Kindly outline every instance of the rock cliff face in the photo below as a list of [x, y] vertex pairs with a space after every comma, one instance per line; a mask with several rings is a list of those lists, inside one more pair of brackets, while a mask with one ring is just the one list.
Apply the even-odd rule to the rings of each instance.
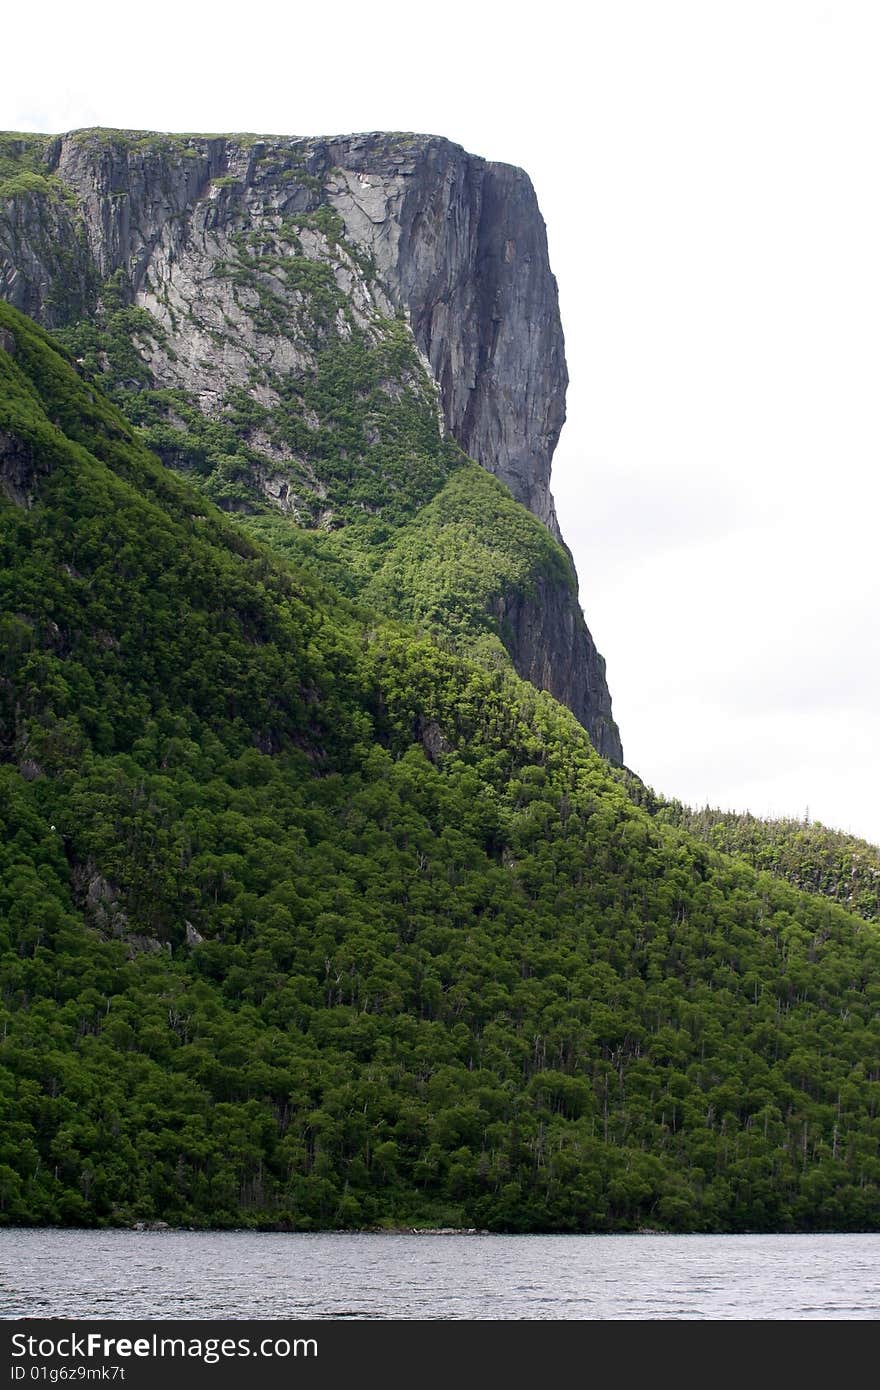
[[411, 161], [389, 165], [367, 139], [333, 151], [334, 162], [343, 153], [343, 167], [329, 182], [330, 199], [343, 218], [349, 235], [372, 251], [381, 277], [396, 303], [405, 305], [417, 344], [428, 360], [440, 389], [446, 423], [464, 451], [498, 477], [560, 539], [549, 485], [551, 460], [565, 416], [566, 368], [555, 280], [550, 272], [545, 229], [530, 181], [521, 170], [475, 158], [443, 140], [424, 141]]
[[612, 715], [611, 701], [605, 677], [605, 663], [583, 629], [583, 618], [576, 601], [562, 602], [558, 586], [541, 577], [530, 594], [512, 592], [503, 596], [494, 607], [505, 643], [518, 673], [540, 688], [549, 691], [571, 710], [588, 731], [597, 750], [613, 762], [622, 762], [622, 755], [618, 731]]
[[[153, 136], [141, 133], [93, 131], [44, 140], [37, 170], [11, 187], [0, 183], [0, 296], [51, 328], [86, 319], [111, 301], [130, 312], [123, 325], [136, 351], [133, 367], [115, 368], [117, 380], [132, 389], [173, 390], [210, 420], [227, 421], [233, 398], [252, 402], [246, 430], [252, 481], [265, 499], [309, 526], [340, 525], [338, 506], [308, 447], [278, 422], [291, 405], [289, 383], [315, 369], [328, 340], [344, 345], [359, 336], [402, 364], [389, 325], [401, 325], [418, 351], [415, 369], [402, 365], [380, 382], [388, 402], [408, 396], [429, 402], [461, 449], [494, 475], [561, 541], [549, 485], [551, 459], [565, 416], [566, 367], [555, 280], [550, 272], [544, 224], [528, 177], [517, 169], [479, 159], [439, 137], [375, 134], [324, 139]], [[569, 704], [606, 757], [622, 759], [602, 663], [570, 586], [542, 584], [530, 598], [513, 594], [496, 605], [518, 671]], [[320, 407], [299, 397], [300, 436], [321, 426]]]

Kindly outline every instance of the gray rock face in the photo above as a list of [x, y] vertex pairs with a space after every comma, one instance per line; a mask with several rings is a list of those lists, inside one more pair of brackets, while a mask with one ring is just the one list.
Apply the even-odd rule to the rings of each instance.
[[31, 447], [13, 434], [0, 430], [0, 490], [15, 505], [27, 509], [31, 507], [39, 478], [45, 475], [48, 470], [42, 462], [37, 460]]
[[[154, 386], [183, 389], [210, 418], [221, 418], [229, 388], [240, 387], [267, 408], [276, 404], [278, 379], [308, 369], [315, 350], [304, 320], [304, 293], [284, 270], [284, 257], [313, 262], [345, 298], [345, 312], [337, 311], [336, 332], [343, 337], [352, 323], [369, 334], [381, 320], [402, 315], [433, 380], [444, 425], [464, 451], [492, 473], [561, 540], [550, 487], [550, 463], [565, 416], [566, 367], [555, 280], [549, 268], [545, 228], [530, 180], [517, 168], [477, 158], [440, 137], [375, 133], [326, 139], [167, 136], [99, 131], [75, 132], [50, 142], [45, 155], [47, 179], [62, 193], [44, 198], [29, 193], [0, 201], [0, 295], [50, 327], [76, 320], [96, 304], [100, 286], [112, 281], [124, 301], [150, 314], [135, 341]], [[570, 706], [606, 757], [623, 761], [603, 669], [574, 593], [565, 586], [544, 586], [533, 599], [512, 598], [503, 616], [516, 669]], [[265, 464], [257, 481], [269, 503], [298, 516], [298, 500], [285, 481], [285, 465], [297, 460], [255, 440]], [[6, 476], [6, 491], [22, 492], [18, 477]], [[274, 254], [260, 259], [263, 233]], [[338, 235], [317, 213], [337, 218]], [[320, 498], [321, 479], [309, 483]]]
[[570, 709], [587, 730], [594, 746], [602, 755], [616, 763], [622, 763], [622, 752], [618, 730], [613, 718], [605, 674], [605, 662], [596, 649], [576, 602], [567, 588], [539, 578], [532, 594], [509, 593], [497, 606], [494, 615], [500, 622], [506, 645], [519, 674], [553, 695]]
[[[85, 237], [85, 230], [75, 205], [59, 193], [60, 184], [52, 197], [28, 187], [11, 197], [0, 198], [0, 296], [22, 312], [50, 327], [54, 327], [86, 311], [95, 296], [97, 285], [94, 263]], [[46, 156], [51, 162], [56, 159], [63, 143], [57, 139], [50, 146]]]
[[[51, 326], [78, 312], [90, 281], [82, 251], [88, 246], [95, 283], [122, 271], [134, 301], [148, 309], [166, 329], [197, 305], [206, 320], [187, 328], [180, 367], [152, 360], [160, 384], [194, 384], [185, 364], [210, 362], [243, 384], [247, 379], [254, 334], [232, 286], [216, 284], [212, 269], [230, 255], [230, 236], [246, 226], [276, 226], [286, 214], [308, 211], [309, 184], [278, 177], [304, 168], [308, 181], [319, 180], [345, 225], [346, 239], [374, 258], [379, 284], [369, 295], [354, 267], [346, 288], [352, 301], [375, 299], [385, 311], [402, 308], [438, 385], [447, 426], [464, 451], [493, 473], [560, 539], [549, 483], [551, 458], [565, 417], [566, 367], [555, 280], [550, 271], [545, 228], [529, 178], [517, 168], [485, 161], [440, 138], [382, 135], [242, 144], [224, 137], [171, 143], [88, 138], [74, 132], [51, 146], [50, 170], [75, 195], [77, 208], [31, 199], [7, 219], [0, 247], [4, 299]], [[276, 368], [301, 364], [304, 353], [282, 333], [261, 344], [260, 356]], [[61, 244], [76, 247], [81, 263], [63, 273], [47, 253]], [[225, 324], [237, 330], [221, 355], [212, 336]], [[227, 194], [232, 188], [244, 191], [244, 217]], [[198, 374], [203, 392], [207, 370], [202, 364]]]
[[392, 301], [407, 310], [413, 333], [439, 385], [446, 424], [464, 451], [494, 474], [560, 539], [549, 483], [551, 459], [565, 418], [566, 366], [555, 279], [550, 272], [545, 228], [531, 183], [522, 170], [477, 158], [442, 139], [424, 139], [409, 147], [406, 161], [375, 136], [331, 142], [326, 155], [337, 163], [326, 183], [331, 201], [344, 220], [348, 236], [370, 250]]

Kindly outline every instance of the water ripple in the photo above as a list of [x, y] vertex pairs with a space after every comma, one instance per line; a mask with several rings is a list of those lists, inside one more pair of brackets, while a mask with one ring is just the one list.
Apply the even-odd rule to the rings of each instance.
[[458, 1320], [763, 1319], [877, 1319], [880, 1315], [880, 1235], [762, 1236], [442, 1236], [398, 1234], [263, 1234], [246, 1232], [10, 1230], [0, 1231], [0, 1317], [30, 1317], [190, 1319], [454, 1319]]

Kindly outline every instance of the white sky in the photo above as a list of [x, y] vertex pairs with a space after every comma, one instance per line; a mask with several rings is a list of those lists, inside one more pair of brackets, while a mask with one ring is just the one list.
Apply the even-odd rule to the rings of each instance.
[[307, 135], [390, 128], [443, 134], [479, 154], [526, 167], [539, 193], [559, 285], [571, 380], [566, 424], [553, 473], [560, 522], [577, 562], [587, 620], [604, 655], [627, 763], [659, 791], [695, 803], [814, 818], [880, 842], [880, 779], [877, 521], [880, 498], [880, 179], [880, 7], [872, 0], [589, 0], [580, 3], [411, 3], [186, 7], [157, 0], [147, 8], [85, 0], [5, 13], [0, 128], [56, 131], [94, 124], [170, 130], [242, 130]]

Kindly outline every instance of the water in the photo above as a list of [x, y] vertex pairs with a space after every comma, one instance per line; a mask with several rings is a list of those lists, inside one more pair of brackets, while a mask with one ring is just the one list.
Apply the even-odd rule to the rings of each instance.
[[601, 1320], [620, 1319], [874, 1319], [880, 1317], [880, 1235], [760, 1236], [532, 1236], [364, 1234], [259, 1234], [243, 1232], [0, 1230], [0, 1315], [5, 1318], [50, 1317], [113, 1319], [288, 1319]]

